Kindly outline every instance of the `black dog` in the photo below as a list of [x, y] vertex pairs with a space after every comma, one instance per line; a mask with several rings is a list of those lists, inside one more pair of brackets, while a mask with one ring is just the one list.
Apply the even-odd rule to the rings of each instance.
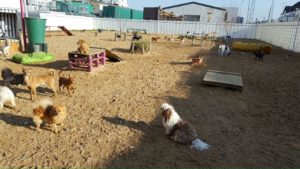
[[142, 40], [142, 36], [137, 35], [133, 35], [132, 40], [137, 40], [138, 42], [141, 38]]
[[255, 55], [255, 60], [259, 59], [257, 60], [262, 61], [263, 61], [264, 53], [260, 50], [256, 51], [252, 53]]
[[7, 68], [3, 68], [5, 69], [2, 69], [2, 79], [4, 80], [0, 81], [3, 85], [23, 85], [24, 83], [24, 75], [22, 74], [17, 74], [13, 73], [11, 69]]

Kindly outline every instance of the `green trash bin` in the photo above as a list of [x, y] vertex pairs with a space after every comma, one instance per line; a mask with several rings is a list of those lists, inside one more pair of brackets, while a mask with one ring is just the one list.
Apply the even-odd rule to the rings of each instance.
[[46, 19], [34, 18], [25, 18], [27, 28], [27, 32], [30, 45], [31, 44], [44, 44], [45, 42], [45, 35]]

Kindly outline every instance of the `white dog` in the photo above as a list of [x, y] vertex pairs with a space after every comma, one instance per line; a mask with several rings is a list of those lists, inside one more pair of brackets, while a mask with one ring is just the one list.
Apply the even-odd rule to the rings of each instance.
[[231, 52], [230, 47], [227, 45], [219, 45], [219, 56], [230, 56]]
[[175, 110], [174, 107], [166, 103], [165, 103], [161, 106], [163, 118], [163, 125], [166, 129], [165, 134], [169, 136], [173, 141], [183, 144], [187, 145], [191, 145], [192, 148], [195, 148], [201, 151], [203, 150], [207, 150], [210, 146], [199, 139], [197, 133], [195, 129], [189, 122], [182, 120], [178, 114]]
[[10, 102], [14, 108], [16, 107], [14, 94], [13, 93], [9, 88], [4, 86], [0, 86], [0, 108], [1, 110], [6, 102]]
[[5, 42], [5, 46], [0, 46], [0, 54], [4, 54], [5, 58], [6, 57], [9, 55], [10, 51], [10, 42], [6, 37]]

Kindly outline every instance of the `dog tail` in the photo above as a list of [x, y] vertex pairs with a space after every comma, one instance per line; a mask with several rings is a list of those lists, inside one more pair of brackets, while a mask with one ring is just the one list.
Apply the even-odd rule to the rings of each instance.
[[52, 106], [53, 104], [53, 103], [50, 99], [46, 98], [47, 99], [43, 99], [35, 103], [37, 104], [34, 105], [34, 109], [40, 107], [44, 108], [45, 110], [48, 106]]
[[201, 140], [199, 139], [197, 139], [193, 141], [191, 147], [192, 148], [194, 148], [200, 151], [208, 150], [210, 146], [211, 145], [209, 145]]

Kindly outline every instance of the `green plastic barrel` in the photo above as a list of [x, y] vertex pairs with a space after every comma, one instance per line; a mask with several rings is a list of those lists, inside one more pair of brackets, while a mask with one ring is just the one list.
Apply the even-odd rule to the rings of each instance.
[[44, 44], [45, 40], [45, 35], [46, 19], [34, 18], [25, 18], [26, 22], [28, 38], [29, 39], [29, 43], [34, 44]]

